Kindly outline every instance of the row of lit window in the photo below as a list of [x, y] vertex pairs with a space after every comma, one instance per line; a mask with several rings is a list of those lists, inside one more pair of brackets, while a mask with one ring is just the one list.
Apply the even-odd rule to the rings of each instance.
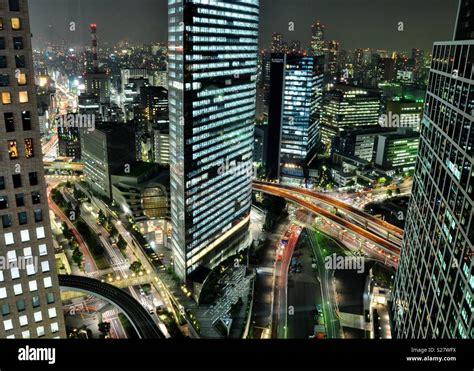
[[[19, 158], [19, 151], [16, 140], [10, 140], [6, 143], [8, 143], [8, 151], [10, 160], [15, 160]], [[25, 139], [24, 140], [24, 147], [25, 155], [26, 159], [34, 157], [33, 139], [31, 138], [27, 138]]]
[[[12, 96], [10, 92], [1, 92], [1, 101], [3, 105], [7, 105], [12, 104]], [[29, 102], [29, 98], [28, 93], [27, 91], [20, 91], [18, 94], [18, 99], [19, 103], [27, 103]]]
[[[21, 30], [21, 19], [18, 17], [13, 17], [11, 18], [10, 19], [10, 23], [11, 29], [15, 31], [20, 30]], [[0, 31], [6, 29], [6, 23], [3, 18], [0, 18]]]

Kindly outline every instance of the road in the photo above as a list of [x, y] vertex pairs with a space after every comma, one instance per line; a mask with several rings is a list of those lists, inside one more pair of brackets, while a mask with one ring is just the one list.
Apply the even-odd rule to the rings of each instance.
[[398, 262], [400, 254], [400, 248], [391, 242], [375, 234], [336, 215], [301, 198], [294, 195], [290, 192], [273, 186], [254, 184], [254, 189], [260, 191], [281, 197], [293, 202], [312, 212], [325, 218], [342, 227], [355, 233], [377, 245], [386, 252], [387, 256], [392, 259], [392, 258]]
[[[291, 261], [300, 233], [296, 225], [291, 224], [287, 231], [282, 236], [276, 247], [277, 251], [277, 260], [275, 263], [274, 288], [273, 315], [272, 338], [287, 338], [288, 320], [288, 273]], [[281, 243], [286, 236], [288, 242], [285, 244]]]
[[322, 300], [322, 307], [326, 323], [327, 337], [331, 339], [336, 338], [341, 338], [342, 333], [338, 318], [336, 317], [337, 305], [336, 297], [334, 291], [334, 285], [333, 281], [334, 277], [334, 272], [326, 269], [321, 247], [316, 233], [312, 228], [306, 230], [309, 242], [313, 250], [314, 257], [316, 258], [321, 288]]
[[370, 229], [376, 234], [383, 237], [392, 235], [398, 238], [392, 242], [400, 246], [401, 240], [403, 236], [403, 230], [383, 220], [381, 220], [369, 214], [335, 198], [327, 196], [326, 194], [304, 188], [258, 181], [254, 181], [254, 188], [264, 186], [287, 191], [296, 196], [303, 198], [309, 197], [311, 201], [316, 201], [321, 204], [325, 204], [339, 211], [343, 211], [351, 216], [351, 219], [359, 223], [366, 229]]
[[51, 198], [51, 191], [55, 186], [48, 183], [47, 192], [48, 198], [48, 202], [49, 206], [55, 215], [59, 217], [63, 222], [65, 222], [73, 234], [79, 245], [79, 249], [83, 254], [84, 264], [84, 268], [86, 272], [90, 272], [92, 276], [98, 276], [98, 268], [93, 258], [87, 245], [79, 233], [74, 225], [71, 221], [61, 210]]

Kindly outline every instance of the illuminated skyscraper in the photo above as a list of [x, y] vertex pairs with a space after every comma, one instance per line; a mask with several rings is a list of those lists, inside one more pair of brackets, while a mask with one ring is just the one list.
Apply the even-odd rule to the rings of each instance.
[[[395, 336], [401, 338], [474, 338], [474, 262], [473, 256], [474, 236], [474, 129], [473, 122], [474, 96], [474, 39], [466, 40], [462, 38], [473, 34], [468, 32], [457, 32], [456, 36], [462, 37], [449, 42], [436, 42], [434, 47], [421, 131], [420, 145], [414, 178], [412, 194], [407, 217], [400, 264], [397, 273], [393, 298], [393, 314], [395, 322]], [[472, 1], [462, 0], [458, 20], [467, 19]]]
[[50, 224], [39, 129], [33, 68], [30, 25], [27, 0], [0, 0], [0, 19], [2, 23], [0, 30], [0, 38], [4, 47], [0, 51], [0, 78], [2, 82], [0, 89], [1, 102], [0, 127], [0, 305], [0, 338], [64, 338], [66, 334], [55, 264], [54, 248]]
[[381, 97], [381, 91], [374, 89], [359, 88], [355, 86], [341, 85], [335, 85], [331, 90], [324, 93], [321, 123], [322, 141], [325, 145], [330, 145], [333, 137], [338, 134], [340, 129], [347, 127], [351, 127], [371, 125], [378, 125], [380, 113]]
[[173, 232], [172, 241], [175, 272], [183, 281], [200, 266], [213, 266], [232, 248], [236, 239], [247, 234], [250, 217], [252, 169], [258, 51], [259, 0], [169, 0], [169, 81], [172, 221]]
[[267, 150], [267, 176], [273, 179], [277, 179], [281, 176], [304, 177], [303, 169], [309, 154], [315, 150], [320, 140], [320, 127], [319, 123], [322, 95], [324, 66], [321, 57], [307, 56], [296, 54], [272, 54], [272, 60], [271, 85], [269, 111], [269, 127], [270, 141]]
[[321, 24], [319, 20], [318, 20], [313, 24], [312, 28], [311, 49], [311, 50], [314, 56], [319, 56], [324, 55], [325, 44], [324, 37], [325, 30], [325, 26]]

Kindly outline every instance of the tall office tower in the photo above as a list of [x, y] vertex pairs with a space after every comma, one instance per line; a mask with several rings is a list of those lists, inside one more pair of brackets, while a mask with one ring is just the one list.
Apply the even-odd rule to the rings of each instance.
[[335, 85], [331, 90], [324, 93], [321, 122], [322, 143], [329, 146], [333, 137], [338, 134], [340, 128], [370, 125], [378, 125], [380, 113], [381, 101], [381, 91], [374, 89], [368, 89], [345, 85]]
[[472, 10], [474, 7], [474, 0], [462, 0], [460, 2], [454, 38], [456, 40], [470, 40], [474, 39], [474, 14]]
[[[392, 309], [395, 322], [395, 337], [403, 338], [474, 338], [474, 261], [473, 257], [474, 235], [474, 162], [473, 157], [474, 141], [473, 110], [474, 106], [472, 94], [474, 90], [474, 40], [461, 40], [470, 34], [459, 32], [461, 39], [448, 42], [436, 42], [434, 46], [417, 162], [415, 172], [412, 194], [407, 217], [401, 257], [394, 288]], [[469, 9], [461, 6], [458, 20], [467, 19]], [[469, 3], [461, 0], [461, 5]], [[458, 25], [457, 30], [463, 27]]]
[[271, 81], [269, 111], [269, 144], [267, 148], [269, 152], [266, 156], [269, 177], [275, 179], [286, 176], [293, 177], [304, 177], [303, 169], [309, 154], [315, 150], [320, 138], [319, 117], [322, 99], [323, 77], [324, 68], [322, 58], [297, 54], [272, 54]]
[[283, 52], [284, 44], [283, 35], [279, 33], [273, 33], [272, 37], [271, 52], [274, 53], [279, 53]]
[[333, 40], [332, 41], [328, 41], [325, 50], [326, 59], [325, 62], [325, 72], [329, 74], [330, 76], [334, 76], [337, 74], [338, 70], [338, 53], [340, 44], [337, 41]]
[[415, 49], [412, 49], [412, 54], [411, 59], [413, 60], [414, 66], [414, 78], [415, 82], [417, 82], [422, 83], [425, 76], [424, 54], [423, 50], [417, 48], [413, 48]]
[[324, 40], [325, 26], [321, 24], [319, 20], [317, 20], [312, 26], [311, 48], [311, 52], [312, 52], [314, 56], [320, 56], [324, 55], [325, 42]]
[[28, 7], [28, 0], [0, 0], [0, 19], [4, 22], [0, 32], [0, 39], [4, 47], [0, 52], [0, 73], [2, 83], [0, 89], [1, 102], [0, 127], [0, 234], [0, 251], [3, 264], [0, 268], [0, 338], [64, 338], [66, 335], [58, 281], [55, 266], [55, 259], [44, 175], [38, 122]]
[[211, 267], [235, 246], [235, 241], [247, 234], [250, 217], [253, 145], [256, 102], [256, 88], [258, 51], [259, 0], [169, 0], [169, 82], [172, 218], [172, 244], [175, 271], [182, 280], [194, 281], [190, 274], [200, 266]]

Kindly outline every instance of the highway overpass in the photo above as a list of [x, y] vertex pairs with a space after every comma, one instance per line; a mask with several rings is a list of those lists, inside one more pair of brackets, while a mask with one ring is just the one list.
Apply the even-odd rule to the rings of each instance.
[[[304, 193], [302, 189], [294, 187], [297, 190], [290, 190], [278, 184], [258, 182], [253, 182], [253, 190], [284, 198], [306, 209], [315, 214], [319, 215], [344, 228], [353, 232], [376, 245], [387, 253], [398, 258], [400, 257], [400, 247], [398, 244], [388, 240], [365, 228], [353, 223], [318, 206], [313, 203], [306, 201], [303, 197]], [[372, 225], [381, 225], [379, 220], [370, 216], [372, 218], [366, 218], [368, 227]], [[340, 201], [336, 200], [338, 205], [333, 207], [338, 207], [349, 211], [349, 205], [343, 204], [345, 208], [340, 205]], [[384, 228], [398, 228], [383, 221]], [[329, 205], [332, 199], [328, 198], [323, 202]], [[354, 213], [356, 212], [350, 209], [350, 212]], [[358, 214], [359, 218], [363, 215]]]
[[88, 277], [69, 275], [59, 275], [59, 284], [61, 288], [73, 291], [78, 291], [90, 295], [96, 296], [113, 304], [121, 309], [132, 325], [141, 339], [164, 339], [165, 337], [156, 324], [146, 309], [131, 296], [124, 291], [118, 288], [103, 282]]

